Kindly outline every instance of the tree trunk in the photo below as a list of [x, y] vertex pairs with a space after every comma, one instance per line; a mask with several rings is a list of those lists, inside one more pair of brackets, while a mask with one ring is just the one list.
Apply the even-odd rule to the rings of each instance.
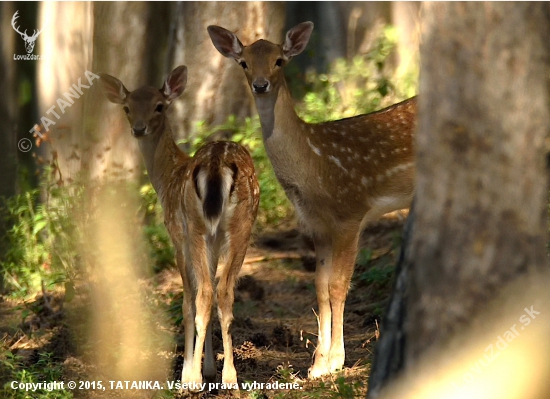
[[255, 105], [250, 91], [242, 74], [242, 70], [235, 62], [231, 62], [219, 54], [212, 44], [205, 28], [209, 25], [218, 25], [237, 33], [243, 44], [248, 45], [261, 38], [276, 42], [282, 42], [284, 21], [284, 3], [264, 2], [178, 2], [173, 15], [173, 27], [168, 65], [165, 74], [178, 65], [185, 64], [189, 70], [187, 87], [180, 100], [174, 102], [172, 107], [176, 120], [184, 122], [173, 125], [174, 135], [179, 139], [190, 137], [195, 132], [195, 124], [200, 121], [205, 121], [207, 125], [215, 126], [224, 123], [231, 114], [241, 120], [255, 113]]
[[[394, 297], [405, 302], [399, 321], [384, 325], [373, 369], [368, 398], [378, 398], [382, 386], [404, 368], [412, 370], [424, 355], [447, 345], [469, 327], [488, 323], [480, 316], [486, 314], [489, 304], [513, 283], [527, 276], [547, 272], [547, 192], [544, 145], [550, 123], [548, 82], [550, 9], [545, 3], [430, 3], [425, 6], [417, 142], [417, 185], [412, 233], [408, 242], [404, 243], [406, 256], [397, 279], [405, 276], [407, 283], [405, 300], [401, 291]], [[399, 364], [398, 371], [387, 364]]]
[[[0, 91], [2, 94], [0, 97], [0, 148], [2, 148], [2, 155], [0, 158], [0, 169], [2, 172], [2, 179], [0, 179], [0, 197], [8, 197], [15, 194], [18, 147], [17, 146], [15, 125], [17, 108], [16, 87], [16, 62], [13, 61], [14, 47], [14, 32], [10, 25], [10, 21], [15, 11], [12, 3], [0, 3], [0, 21], [2, 34], [0, 36]], [[27, 138], [31, 138], [30, 134]]]
[[[13, 60], [14, 48], [14, 31], [11, 27], [10, 21], [15, 11], [12, 3], [4, 2], [0, 4], [0, 29], [2, 33], [0, 37], [0, 91], [2, 95], [0, 99], [0, 148], [2, 152], [0, 159], [0, 168], [2, 175], [0, 182], [0, 210], [5, 206], [5, 199], [16, 194], [18, 146], [17, 145], [15, 123], [17, 119], [17, 102], [15, 86], [16, 64]], [[0, 212], [0, 261], [4, 260], [5, 255], [8, 248], [5, 236], [10, 227], [5, 219], [4, 214]], [[3, 275], [0, 274], [0, 295], [3, 291]], [[31, 139], [30, 135], [26, 138]]]
[[[39, 27], [44, 29], [39, 37], [38, 50], [42, 57], [37, 66], [37, 79], [40, 89], [38, 99], [40, 117], [46, 117], [56, 124], [49, 127], [50, 144], [46, 147], [49, 157], [56, 153], [60, 177], [70, 181], [81, 168], [82, 150], [87, 145], [83, 132], [83, 115], [85, 99], [89, 94], [88, 90], [82, 89], [83, 94], [77, 99], [70, 98], [73, 102], [67, 101], [68, 106], [61, 101], [58, 107], [58, 99], [66, 101], [65, 93], [70, 91], [74, 83], [77, 87], [79, 79], [84, 84], [88, 85], [85, 72], [91, 69], [92, 43], [92, 4], [88, 2], [42, 2], [39, 8]], [[59, 115], [59, 120], [53, 112]], [[40, 119], [35, 122], [40, 124]]]
[[398, 34], [397, 53], [398, 77], [409, 70], [412, 65], [418, 65], [420, 32], [419, 28], [420, 22], [420, 3], [407, 1], [397, 1], [392, 4], [392, 23], [397, 29]]
[[[545, 174], [544, 141], [550, 125], [548, 94], [548, 5], [524, 3], [447, 3], [426, 6], [426, 33], [422, 50], [423, 77], [421, 81], [417, 146], [417, 216], [411, 256], [414, 262], [411, 284], [411, 318], [418, 322], [411, 324], [409, 354], [413, 358], [440, 339], [448, 335], [475, 313], [478, 306], [495, 295], [498, 290], [522, 274], [547, 268], [546, 236], [547, 232], [547, 190]], [[446, 313], [449, 303], [461, 304], [450, 313]], [[443, 298], [445, 310], [436, 305]]]

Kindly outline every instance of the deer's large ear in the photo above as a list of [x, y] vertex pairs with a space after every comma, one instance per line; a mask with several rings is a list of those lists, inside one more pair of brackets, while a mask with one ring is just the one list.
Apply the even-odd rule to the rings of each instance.
[[222, 27], [211, 25], [207, 29], [213, 44], [216, 48], [223, 56], [237, 60], [241, 57], [243, 49], [243, 45], [235, 34]]
[[170, 102], [181, 95], [185, 88], [187, 80], [187, 67], [183, 65], [175, 68], [165, 81], [161, 91], [165, 97], [168, 102]]
[[112, 102], [118, 104], [124, 104], [127, 96], [129, 92], [124, 86], [120, 80], [112, 76], [105, 74], [99, 73], [100, 78], [99, 80], [101, 84], [102, 90], [107, 99]]
[[299, 54], [304, 50], [308, 43], [314, 26], [312, 22], [309, 21], [298, 24], [287, 32], [285, 40], [283, 44], [283, 53], [287, 59], [289, 59]]

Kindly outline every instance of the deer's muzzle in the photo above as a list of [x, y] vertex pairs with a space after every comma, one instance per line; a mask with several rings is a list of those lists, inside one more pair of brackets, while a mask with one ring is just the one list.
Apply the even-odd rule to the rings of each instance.
[[265, 93], [270, 91], [271, 87], [270, 83], [267, 79], [263, 78], [256, 78], [252, 84], [253, 91], [256, 93]]

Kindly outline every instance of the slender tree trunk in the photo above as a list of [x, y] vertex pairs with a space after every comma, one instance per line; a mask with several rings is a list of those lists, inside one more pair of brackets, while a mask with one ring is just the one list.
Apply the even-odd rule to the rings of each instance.
[[12, 3], [0, 3], [0, 27], [1, 31], [0, 40], [0, 93], [3, 93], [0, 97], [0, 148], [2, 148], [2, 155], [0, 158], [0, 169], [2, 172], [2, 177], [0, 180], [0, 197], [8, 197], [15, 194], [17, 169], [17, 159], [18, 151], [16, 137], [15, 122], [17, 118], [16, 77], [16, 62], [13, 61], [15, 33], [11, 27], [10, 21], [15, 11]]
[[[17, 107], [15, 80], [16, 72], [15, 68], [16, 64], [13, 60], [14, 48], [14, 32], [10, 25], [10, 21], [15, 11], [12, 3], [5, 2], [0, 4], [0, 93], [3, 93], [0, 97], [0, 148], [2, 152], [0, 159], [0, 169], [2, 173], [0, 180], [0, 210], [5, 206], [5, 199], [12, 196], [16, 193], [18, 151], [15, 126]], [[0, 255], [0, 261], [4, 260], [5, 255], [8, 248], [4, 237], [10, 227], [5, 220], [4, 215], [0, 212]], [[3, 290], [3, 277], [0, 273], [0, 295]]]
[[397, 61], [398, 69], [398, 76], [410, 70], [411, 65], [418, 65], [420, 33], [420, 2], [397, 1], [392, 4], [392, 23], [397, 29], [398, 34], [397, 53], [398, 57]]
[[482, 314], [487, 311], [487, 305], [512, 284], [526, 276], [547, 272], [547, 192], [544, 145], [550, 124], [548, 82], [550, 9], [546, 3], [430, 3], [425, 6], [417, 142], [417, 186], [412, 233], [406, 245], [404, 262], [397, 277], [407, 279], [406, 297], [397, 291], [393, 300], [404, 301], [404, 311], [391, 323], [384, 325], [370, 383], [369, 398], [378, 398], [382, 386], [400, 371], [413, 369], [423, 355], [443, 347], [474, 323], [483, 324]]

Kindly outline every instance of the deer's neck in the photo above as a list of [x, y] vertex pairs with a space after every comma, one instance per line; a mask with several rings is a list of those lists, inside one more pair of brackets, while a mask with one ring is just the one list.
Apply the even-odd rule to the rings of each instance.
[[165, 125], [160, 127], [158, 131], [150, 135], [139, 140], [139, 146], [142, 153], [150, 180], [155, 190], [161, 199], [164, 197], [164, 189], [172, 178], [172, 175], [178, 171], [181, 167], [185, 167], [190, 158], [187, 154], [183, 153], [177, 146], [174, 141], [169, 127], [165, 122]]
[[[308, 149], [308, 136], [311, 132], [312, 127], [300, 119], [296, 113], [290, 93], [284, 81], [275, 93], [270, 93], [272, 97], [255, 96], [257, 107], [261, 122], [264, 145], [267, 154], [274, 169], [277, 178], [287, 193], [292, 202], [296, 202], [295, 193], [298, 186], [303, 187], [307, 182], [307, 174], [302, 170], [313, 170], [319, 167], [319, 156], [312, 156], [313, 152]], [[298, 169], [295, 165], [302, 165]]]
[[266, 95], [256, 95], [255, 100], [261, 124], [264, 143], [267, 144], [270, 139], [277, 138], [283, 134], [287, 135], [299, 131], [300, 125], [306, 124], [296, 114], [291, 96], [285, 81], [283, 79], [279, 87]]

